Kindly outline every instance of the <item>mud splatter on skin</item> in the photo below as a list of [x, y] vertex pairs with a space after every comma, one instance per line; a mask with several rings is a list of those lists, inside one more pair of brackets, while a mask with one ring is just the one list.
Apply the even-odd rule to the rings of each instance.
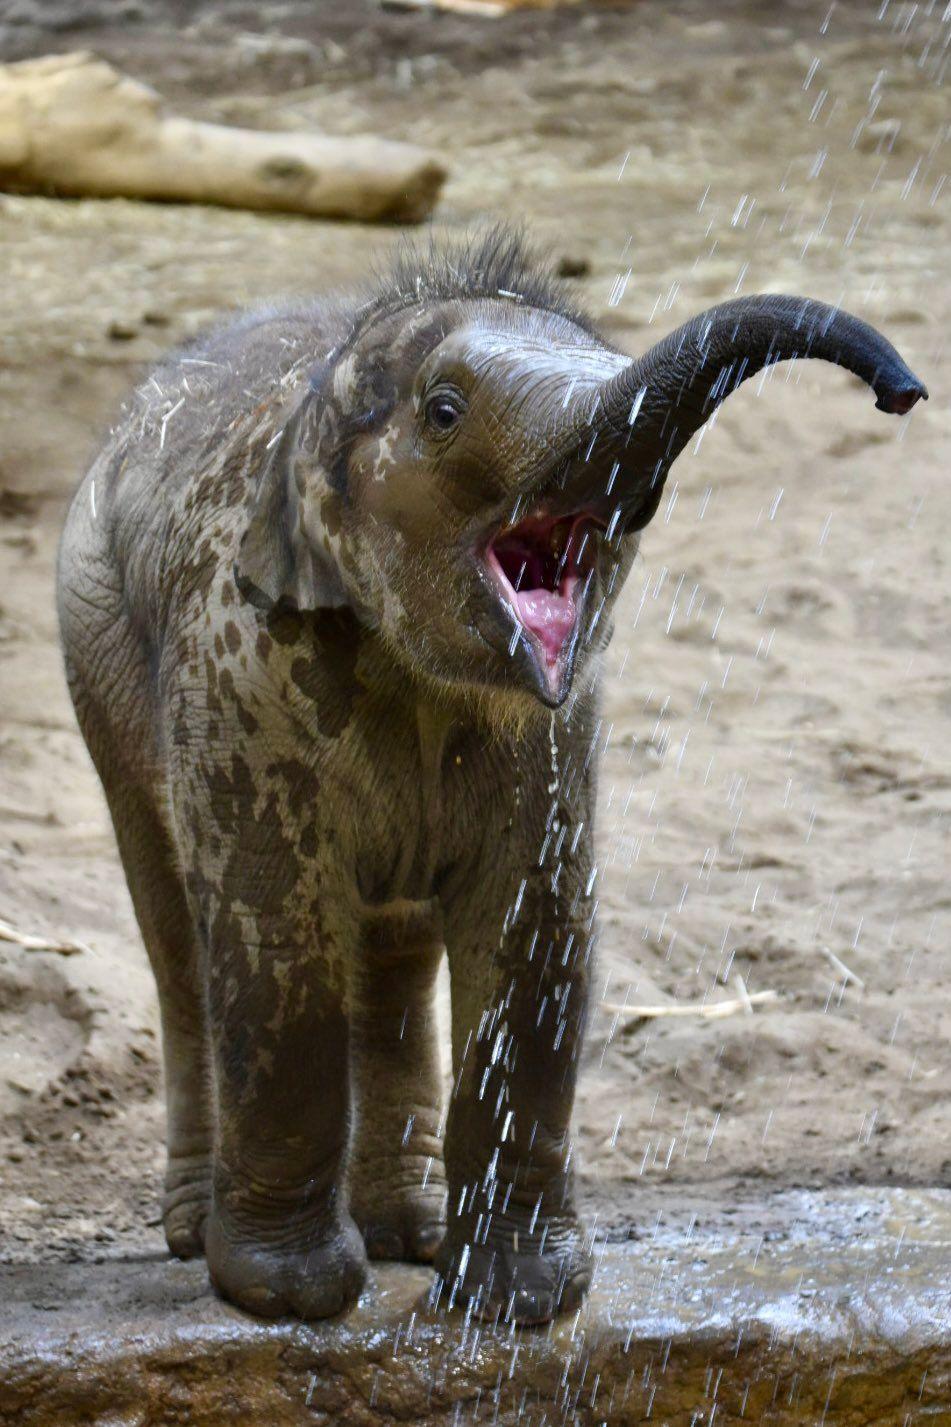
[[349, 723], [361, 685], [355, 673], [361, 645], [360, 627], [351, 614], [342, 612], [325, 614], [305, 625], [304, 643], [310, 642], [310, 651], [294, 659], [290, 672], [294, 684], [313, 704], [320, 733], [328, 738], [338, 738]]

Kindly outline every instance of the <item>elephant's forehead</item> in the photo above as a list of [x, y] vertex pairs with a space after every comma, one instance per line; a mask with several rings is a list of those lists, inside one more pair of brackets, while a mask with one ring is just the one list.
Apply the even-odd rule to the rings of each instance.
[[597, 385], [612, 378], [629, 363], [630, 359], [596, 343], [535, 336], [474, 325], [451, 333], [431, 354], [430, 363], [433, 373], [440, 368], [468, 370], [480, 378], [495, 376], [507, 381], [528, 377], [564, 380], [566, 384]]

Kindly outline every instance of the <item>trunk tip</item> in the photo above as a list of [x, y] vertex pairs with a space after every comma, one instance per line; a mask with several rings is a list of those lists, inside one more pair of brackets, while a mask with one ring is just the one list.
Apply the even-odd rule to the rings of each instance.
[[928, 389], [916, 378], [912, 377], [909, 381], [903, 382], [899, 385], [889, 385], [877, 393], [876, 408], [886, 413], [902, 415], [907, 414], [915, 405], [919, 399], [928, 400]]

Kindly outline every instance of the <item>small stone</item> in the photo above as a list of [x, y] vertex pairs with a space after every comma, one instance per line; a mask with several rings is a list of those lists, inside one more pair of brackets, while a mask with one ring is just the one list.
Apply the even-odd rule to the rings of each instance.
[[580, 278], [588, 276], [591, 271], [591, 263], [585, 256], [566, 254], [559, 257], [556, 264], [556, 275], [563, 278]]
[[39, 502], [36, 496], [28, 492], [16, 490], [6, 487], [0, 487], [0, 519], [32, 518], [37, 514], [39, 507]]
[[861, 127], [857, 137], [856, 146], [861, 152], [890, 153], [898, 143], [901, 131], [901, 121], [896, 118], [884, 118], [868, 123]]
[[139, 334], [138, 330], [132, 323], [119, 320], [112, 320], [107, 329], [107, 335], [111, 340], [120, 341], [130, 341], [135, 339]]

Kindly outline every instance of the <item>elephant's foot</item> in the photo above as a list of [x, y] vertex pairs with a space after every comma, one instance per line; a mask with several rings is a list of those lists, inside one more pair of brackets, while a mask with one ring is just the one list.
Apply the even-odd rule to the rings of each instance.
[[376, 1204], [357, 1204], [353, 1211], [370, 1259], [394, 1259], [409, 1263], [432, 1263], [446, 1231], [446, 1201], [441, 1194], [419, 1194]]
[[199, 1256], [204, 1252], [205, 1227], [208, 1216], [211, 1192], [211, 1172], [208, 1154], [199, 1154], [190, 1156], [171, 1156], [166, 1173], [163, 1206], [163, 1226], [169, 1251], [177, 1258], [187, 1259]]
[[361, 1194], [352, 1207], [353, 1216], [361, 1231], [369, 1259], [425, 1263], [432, 1262], [443, 1239], [445, 1228], [445, 1188], [440, 1182], [423, 1189], [418, 1187], [400, 1194], [388, 1195], [382, 1191], [372, 1197]]
[[305, 1219], [288, 1204], [285, 1221], [278, 1225], [270, 1214], [255, 1233], [254, 1221], [242, 1215], [239, 1229], [213, 1206], [205, 1232], [205, 1252], [212, 1285], [223, 1298], [252, 1314], [265, 1318], [294, 1317], [307, 1321], [335, 1316], [351, 1306], [360, 1294], [366, 1275], [366, 1254], [361, 1236], [350, 1216], [337, 1216], [335, 1221]]
[[530, 1325], [544, 1324], [560, 1314], [572, 1312], [582, 1304], [592, 1277], [591, 1258], [575, 1220], [549, 1224], [548, 1233], [518, 1231], [514, 1226], [492, 1223], [486, 1244], [448, 1236], [437, 1258], [438, 1288], [442, 1301], [452, 1306], [468, 1305], [475, 1316], [488, 1321]]

